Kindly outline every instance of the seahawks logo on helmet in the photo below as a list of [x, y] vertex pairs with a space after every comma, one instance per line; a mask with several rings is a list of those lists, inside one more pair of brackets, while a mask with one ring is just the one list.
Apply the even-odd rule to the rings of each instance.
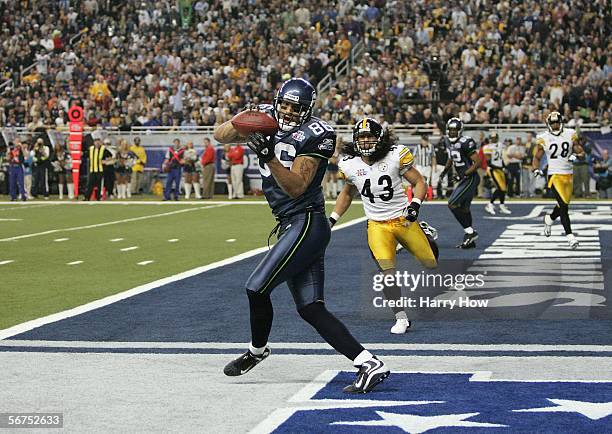
[[446, 125], [446, 135], [451, 143], [457, 142], [461, 136], [463, 132], [463, 122], [458, 118], [454, 117], [449, 119]]
[[274, 107], [280, 130], [284, 132], [289, 132], [299, 127], [305, 123], [311, 118], [316, 99], [316, 90], [309, 81], [299, 78], [291, 78], [283, 83], [274, 100]]
[[[371, 156], [380, 145], [384, 132], [382, 125], [372, 118], [366, 117], [356, 123], [353, 129], [353, 144], [356, 154], [363, 156]], [[358, 139], [363, 136], [372, 136], [375, 141], [374, 145], [368, 142], [360, 143]]]
[[[561, 114], [556, 111], [552, 111], [554, 112], [549, 113], [546, 119], [546, 124], [551, 134], [556, 135], [560, 135], [563, 130], [563, 118]], [[552, 124], [557, 124], [559, 125], [558, 129], [554, 129]]]

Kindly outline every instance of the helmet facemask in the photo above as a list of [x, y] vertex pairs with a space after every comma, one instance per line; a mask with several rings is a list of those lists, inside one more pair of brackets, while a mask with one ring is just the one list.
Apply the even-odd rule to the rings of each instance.
[[285, 95], [284, 99], [276, 98], [275, 103], [275, 111], [280, 130], [286, 132], [290, 131], [299, 127], [305, 123], [311, 117], [312, 111], [312, 105], [308, 106], [300, 103], [298, 98], [296, 97], [297, 101], [291, 101], [290, 99], [291, 95]]
[[358, 154], [362, 156], [368, 157], [372, 155], [376, 150], [379, 140], [375, 135], [369, 132], [363, 132], [357, 136], [354, 143], [355, 149]]

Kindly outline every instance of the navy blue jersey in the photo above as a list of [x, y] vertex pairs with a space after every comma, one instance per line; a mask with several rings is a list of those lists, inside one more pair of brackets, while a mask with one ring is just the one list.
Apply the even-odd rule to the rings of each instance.
[[328, 159], [332, 157], [335, 149], [336, 137], [335, 130], [324, 121], [313, 117], [300, 127], [288, 133], [280, 130], [274, 138], [275, 144], [275, 156], [286, 168], [291, 169], [294, 159], [299, 156], [312, 156], [320, 160], [316, 173], [311, 183], [303, 194], [296, 198], [292, 198], [279, 186], [267, 165], [260, 162], [260, 172], [262, 176], [262, 183], [263, 191], [274, 215], [278, 217], [297, 214], [308, 208], [323, 209], [324, 205], [324, 198], [321, 185], [328, 163]]
[[461, 136], [455, 143], [451, 143], [447, 136], [443, 136], [443, 141], [446, 148], [456, 170], [459, 175], [463, 176], [466, 170], [471, 167], [474, 163], [471, 159], [471, 156], [478, 150], [478, 146], [472, 138], [468, 136]]

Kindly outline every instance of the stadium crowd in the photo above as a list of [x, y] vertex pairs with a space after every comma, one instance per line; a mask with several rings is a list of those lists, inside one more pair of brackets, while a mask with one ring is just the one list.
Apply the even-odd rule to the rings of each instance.
[[[610, 13], [607, 0], [576, 0], [557, 2], [517, 1], [489, 2], [474, 0], [459, 2], [427, 1], [273, 1], [193, 0], [190, 20], [184, 23], [176, 1], [64, 0], [51, 1], [31, 0], [14, 1], [0, 0], [0, 19], [3, 36], [0, 45], [0, 83], [12, 78], [15, 85], [0, 89], [0, 126], [26, 126], [32, 129], [67, 124], [67, 107], [75, 100], [84, 105], [88, 125], [129, 129], [133, 126], [177, 126], [216, 125], [248, 102], [270, 101], [279, 82], [290, 76], [302, 76], [316, 83], [341, 60], [349, 57], [352, 47], [361, 40], [366, 50], [346, 77], [338, 77], [333, 89], [320, 100], [322, 116], [339, 124], [348, 124], [363, 114], [378, 115], [391, 124], [434, 124], [456, 114], [466, 123], [538, 123], [553, 106], [559, 108], [568, 120], [575, 117], [585, 122], [609, 123], [612, 64], [609, 33]], [[437, 114], [427, 102], [439, 96], [443, 101]], [[36, 62], [20, 79], [20, 71]]]

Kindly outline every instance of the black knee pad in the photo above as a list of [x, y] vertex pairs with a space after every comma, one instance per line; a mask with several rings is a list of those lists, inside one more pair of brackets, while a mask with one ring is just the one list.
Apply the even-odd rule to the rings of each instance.
[[302, 319], [309, 323], [314, 325], [321, 316], [325, 314], [326, 310], [324, 303], [320, 302], [314, 302], [298, 308], [298, 312]]

